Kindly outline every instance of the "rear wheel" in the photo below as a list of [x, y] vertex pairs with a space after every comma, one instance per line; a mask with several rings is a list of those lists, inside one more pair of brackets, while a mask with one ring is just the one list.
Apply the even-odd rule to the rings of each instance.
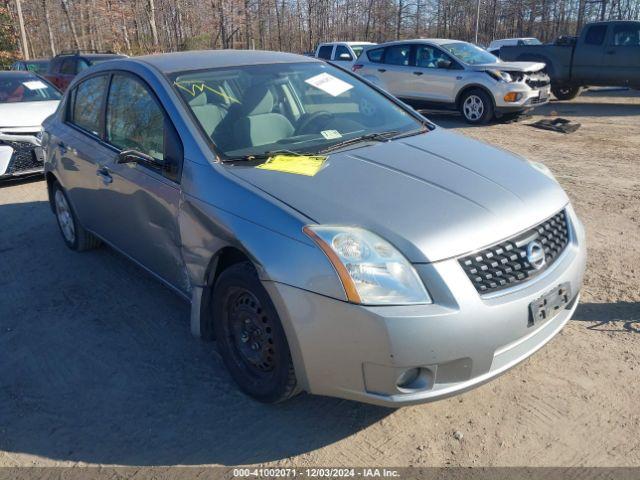
[[259, 401], [266, 403], [274, 403], [283, 401], [296, 394], [296, 379], [287, 340], [278, 315], [268, 294], [262, 285], [251, 262], [243, 262], [231, 266], [221, 273], [215, 285], [213, 302], [214, 328], [218, 349], [227, 368], [242, 391]]
[[494, 110], [492, 101], [488, 94], [482, 90], [478, 89], [473, 89], [463, 95], [460, 102], [460, 111], [467, 122], [473, 124], [485, 124], [490, 122], [494, 116]]
[[52, 192], [54, 203], [54, 208], [58, 225], [64, 241], [69, 248], [76, 251], [82, 251], [92, 249], [98, 247], [101, 243], [99, 239], [82, 227], [79, 222], [73, 210], [66, 194], [59, 183], [54, 183]]
[[582, 88], [578, 86], [552, 86], [552, 92], [558, 100], [570, 100], [578, 96], [581, 92]]

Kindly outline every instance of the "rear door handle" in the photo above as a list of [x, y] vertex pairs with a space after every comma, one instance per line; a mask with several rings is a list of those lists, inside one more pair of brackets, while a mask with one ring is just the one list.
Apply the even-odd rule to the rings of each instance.
[[64, 142], [60, 141], [57, 144], [58, 147], [61, 153], [64, 154], [68, 151], [68, 147], [67, 146]]
[[383, 73], [386, 72], [386, 69], [378, 69], [378, 73], [379, 72]]
[[418, 71], [414, 71], [413, 74], [418, 76], [423, 75], [423, 72]]
[[113, 181], [113, 179], [107, 167], [101, 167], [96, 171], [96, 175], [100, 177], [105, 185], [111, 184]]

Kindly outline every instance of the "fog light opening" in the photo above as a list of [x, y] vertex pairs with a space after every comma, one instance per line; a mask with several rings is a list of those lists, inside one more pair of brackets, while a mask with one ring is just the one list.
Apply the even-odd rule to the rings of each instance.
[[420, 374], [420, 368], [409, 368], [411, 369], [404, 370], [398, 377], [396, 382], [396, 386], [400, 389], [412, 389], [411, 385], [419, 378]]

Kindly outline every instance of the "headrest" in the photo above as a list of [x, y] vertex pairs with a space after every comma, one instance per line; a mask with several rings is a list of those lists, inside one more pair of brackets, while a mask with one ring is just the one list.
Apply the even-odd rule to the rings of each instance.
[[244, 110], [247, 115], [256, 115], [270, 113], [272, 112], [274, 104], [274, 97], [270, 90], [265, 85], [260, 85], [251, 89], [243, 100], [243, 104]]
[[191, 107], [199, 107], [204, 106], [208, 103], [207, 101], [207, 97], [206, 93], [203, 92], [198, 95], [190, 100], [188, 102]]

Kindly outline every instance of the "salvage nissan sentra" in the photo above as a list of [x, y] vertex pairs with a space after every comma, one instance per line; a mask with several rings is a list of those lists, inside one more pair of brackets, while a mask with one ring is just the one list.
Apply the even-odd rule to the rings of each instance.
[[65, 243], [77, 252], [108, 243], [191, 302], [191, 332], [215, 343], [238, 387], [261, 402], [277, 402], [303, 391], [390, 406], [427, 402], [461, 392], [495, 377], [537, 351], [565, 325], [577, 306], [586, 260], [584, 231], [565, 193], [546, 167], [437, 127], [383, 91], [348, 72], [308, 57], [272, 52], [220, 51], [167, 54], [113, 61], [84, 72], [72, 83], [55, 115], [45, 121], [46, 176], [50, 202]]

